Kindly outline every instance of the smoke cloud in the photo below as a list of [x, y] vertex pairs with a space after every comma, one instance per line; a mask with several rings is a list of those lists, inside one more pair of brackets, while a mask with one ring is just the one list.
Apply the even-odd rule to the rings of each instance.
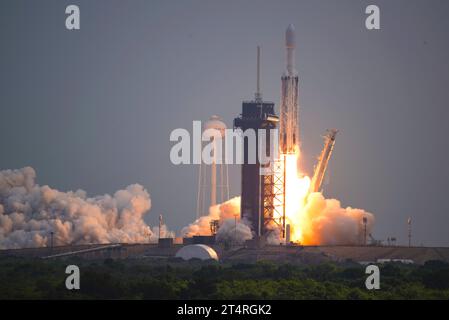
[[222, 222], [217, 233], [216, 238], [217, 242], [241, 245], [247, 240], [249, 240], [253, 237], [251, 229], [248, 222], [244, 219], [236, 221], [233, 219], [227, 219]]
[[[151, 208], [151, 200], [147, 191], [140, 185], [134, 184], [116, 192], [113, 196], [106, 195], [89, 198], [83, 190], [64, 192], [53, 189], [46, 185], [42, 186], [35, 183], [36, 174], [33, 168], [27, 167], [18, 170], [8, 170], [0, 171], [0, 249], [50, 246], [50, 232], [54, 233], [54, 245], [82, 244], [95, 243], [111, 243], [156, 242], [158, 237], [158, 230], [150, 228], [143, 219], [145, 215]], [[161, 232], [168, 236], [175, 235], [164, 228]]]
[[[157, 242], [159, 234], [158, 226], [152, 228], [145, 223], [144, 217], [151, 208], [150, 194], [140, 185], [134, 184], [116, 192], [112, 196], [108, 194], [89, 198], [83, 190], [64, 192], [36, 184], [36, 174], [33, 168], [27, 167], [21, 169], [0, 171], [0, 249], [49, 246], [51, 231], [54, 235], [54, 245], [102, 243], [139, 243]], [[325, 198], [321, 193], [312, 193], [307, 196], [307, 200], [294, 224], [301, 228], [301, 243], [307, 245], [329, 245], [360, 244], [364, 242], [365, 227], [362, 218], [367, 218], [366, 230], [367, 234], [371, 233], [374, 223], [374, 216], [366, 211], [349, 207], [343, 208], [338, 200]], [[210, 207], [209, 215], [201, 217], [181, 230], [181, 234], [186, 237], [211, 234], [210, 225], [211, 220], [219, 220], [219, 229], [216, 236], [217, 241], [223, 243], [242, 244], [253, 237], [249, 221], [240, 220], [240, 197], [235, 197], [223, 203]], [[273, 227], [267, 238], [267, 243], [280, 244], [280, 231]], [[175, 237], [174, 233], [168, 230], [164, 224], [161, 231], [161, 237]]]
[[197, 235], [211, 235], [210, 225], [211, 221], [216, 220], [222, 222], [227, 219], [234, 219], [234, 215], [239, 215], [240, 209], [240, 197], [235, 197], [221, 204], [218, 204], [209, 208], [209, 214], [206, 216], [202, 216], [197, 219], [192, 223], [185, 227], [181, 231], [181, 235], [184, 237], [191, 237]]
[[[320, 193], [312, 193], [308, 195], [306, 203], [298, 216], [299, 221], [295, 221], [295, 225], [299, 226], [301, 230], [301, 244], [308, 245], [355, 245], [364, 243], [364, 229], [363, 218], [367, 217], [367, 223], [366, 228], [367, 234], [371, 233], [374, 223], [374, 216], [370, 213], [364, 210], [349, 207], [343, 208], [339, 200], [333, 199], [327, 199]], [[236, 197], [221, 204], [211, 207], [209, 211], [209, 215], [201, 217], [180, 231], [184, 237], [190, 237], [196, 235], [211, 235], [210, 224], [211, 220], [220, 220], [220, 227], [216, 236], [217, 242], [226, 242], [234, 244], [242, 244], [247, 240], [252, 239], [253, 235], [249, 222], [244, 219], [237, 221], [237, 226], [235, 223], [235, 216], [240, 217], [240, 197]], [[268, 226], [270, 230], [266, 239], [268, 244], [278, 245], [282, 242], [280, 229], [273, 224]]]
[[365, 216], [367, 220], [366, 229], [367, 235], [371, 233], [374, 223], [374, 216], [366, 211], [349, 207], [345, 208], [341, 207], [340, 201], [333, 199], [325, 199], [321, 193], [312, 193], [308, 195], [306, 206], [303, 209], [301, 221], [302, 243], [309, 245], [343, 245], [350, 244], [352, 245], [364, 243], [364, 239], [365, 227], [363, 223], [363, 219]]
[[[210, 224], [212, 220], [219, 220], [219, 224], [220, 226], [216, 236], [217, 242], [230, 242], [234, 244], [243, 244], [245, 240], [251, 239], [252, 237], [251, 229], [248, 222], [245, 220], [240, 220], [240, 197], [235, 197], [221, 204], [209, 207], [209, 215], [200, 217], [192, 223], [182, 229], [181, 232], [182, 236], [187, 237], [198, 235], [211, 235]], [[237, 225], [235, 220], [237, 216]]]

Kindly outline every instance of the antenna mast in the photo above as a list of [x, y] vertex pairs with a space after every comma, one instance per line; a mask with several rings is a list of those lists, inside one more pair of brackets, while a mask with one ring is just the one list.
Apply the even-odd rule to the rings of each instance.
[[257, 46], [257, 86], [255, 96], [255, 101], [257, 102], [261, 102], [262, 100], [262, 95], [260, 91], [260, 46]]
[[158, 236], [160, 240], [161, 238], [161, 231], [163, 223], [163, 218], [161, 213], [159, 216], [159, 234]]

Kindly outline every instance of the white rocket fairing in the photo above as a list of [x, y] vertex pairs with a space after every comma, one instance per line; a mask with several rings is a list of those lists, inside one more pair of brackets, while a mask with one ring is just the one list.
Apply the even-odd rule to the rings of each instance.
[[281, 99], [280, 108], [280, 152], [283, 154], [289, 154], [299, 152], [299, 116], [298, 112], [299, 106], [298, 102], [299, 88], [298, 75], [295, 69], [295, 59], [294, 59], [296, 43], [295, 42], [295, 32], [294, 27], [291, 23], [287, 29], [285, 34], [286, 60], [286, 70], [282, 77]]

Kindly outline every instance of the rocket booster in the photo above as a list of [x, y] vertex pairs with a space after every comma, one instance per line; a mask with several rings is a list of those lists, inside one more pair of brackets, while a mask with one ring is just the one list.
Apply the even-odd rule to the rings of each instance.
[[295, 69], [295, 49], [296, 45], [295, 40], [295, 32], [294, 27], [291, 23], [287, 29], [285, 35], [286, 61], [286, 69], [282, 77], [280, 112], [280, 152], [283, 154], [289, 154], [299, 152], [299, 116], [298, 112], [299, 106], [298, 100], [299, 90], [299, 84], [297, 71]]

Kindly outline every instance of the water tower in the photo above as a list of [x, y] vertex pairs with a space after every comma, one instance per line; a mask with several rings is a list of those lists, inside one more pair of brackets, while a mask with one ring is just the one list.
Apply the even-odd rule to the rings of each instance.
[[[210, 140], [202, 143], [202, 150], [204, 150], [205, 146], [212, 144], [213, 148], [211, 163], [206, 163], [202, 160], [200, 164], [198, 176], [197, 219], [201, 216], [208, 215], [209, 211], [209, 207], [225, 201], [229, 199], [229, 188], [228, 167], [225, 161], [224, 149], [225, 143], [225, 135], [226, 125], [218, 116], [214, 115], [208, 121], [204, 123], [203, 130], [203, 136]], [[218, 143], [220, 139], [222, 143]]]

